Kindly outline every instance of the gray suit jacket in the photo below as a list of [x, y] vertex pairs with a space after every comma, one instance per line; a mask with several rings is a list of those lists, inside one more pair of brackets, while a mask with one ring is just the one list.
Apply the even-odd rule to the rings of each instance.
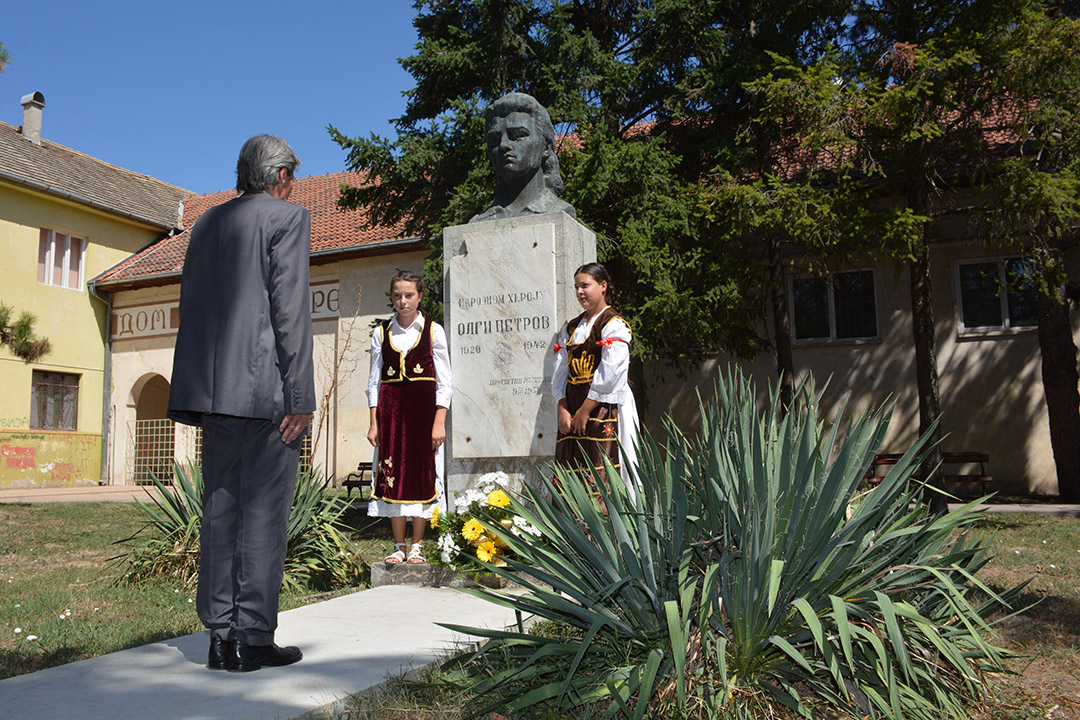
[[278, 421], [286, 415], [315, 411], [312, 326], [310, 314], [309, 266], [311, 220], [307, 209], [262, 193], [247, 193], [202, 214], [192, 231], [182, 274], [179, 329], [176, 342], [168, 416], [181, 423], [200, 425], [202, 413], [213, 413]]

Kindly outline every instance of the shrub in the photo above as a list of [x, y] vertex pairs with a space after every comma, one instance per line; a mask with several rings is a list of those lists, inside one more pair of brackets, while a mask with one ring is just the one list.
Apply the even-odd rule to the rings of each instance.
[[909, 450], [876, 488], [860, 493], [860, 483], [886, 431], [890, 414], [882, 409], [830, 428], [816, 415], [822, 395], [806, 384], [786, 412], [773, 391], [763, 412], [757, 407], [753, 385], [736, 372], [717, 382], [717, 403], [701, 406], [702, 430], [691, 438], [669, 423], [666, 445], [644, 440], [639, 465], [641, 491], [631, 498], [613, 467], [596, 480], [609, 515], [605, 519], [589, 489], [566, 470], [558, 470], [560, 496], [548, 481], [549, 503], [528, 487], [511, 508], [540, 530], [546, 542], [534, 544], [489, 524], [518, 558], [491, 572], [515, 572], [530, 591], [521, 597], [484, 589], [475, 591], [491, 600], [567, 627], [566, 632], [537, 634], [457, 628], [487, 638], [480, 649], [448, 664], [448, 682], [461, 683], [487, 701], [478, 703], [477, 715], [496, 709], [513, 714], [542, 704], [578, 714], [600, 710], [635, 718], [668, 714], [688, 718], [853, 717], [923, 718], [966, 717], [964, 706], [983, 694], [988, 673], [1002, 672], [1003, 651], [986, 641], [992, 614], [1011, 605], [1019, 589], [996, 595], [975, 578], [989, 556], [964, 535], [980, 515], [974, 503], [938, 516], [914, 501], [919, 490], [909, 481], [921, 458], [922, 440]]
[[[192, 463], [185, 467], [177, 464], [174, 470], [174, 484], [169, 486], [152, 477], [157, 493], [152, 504], [136, 501], [149, 520], [132, 536], [118, 542], [131, 544], [133, 548], [117, 559], [130, 565], [125, 578], [132, 582], [154, 577], [165, 577], [191, 585], [197, 580], [202, 507], [203, 481], [200, 468]], [[357, 585], [360, 581], [361, 569], [356, 550], [343, 533], [342, 517], [349, 507], [344, 499], [326, 493], [326, 482], [321, 480], [316, 470], [298, 473], [288, 525], [288, 544], [283, 585], [286, 590], [315, 589], [320, 590]]]

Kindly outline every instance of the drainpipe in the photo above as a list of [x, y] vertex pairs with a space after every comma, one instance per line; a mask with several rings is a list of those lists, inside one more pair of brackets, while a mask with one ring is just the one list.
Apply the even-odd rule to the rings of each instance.
[[102, 444], [101, 453], [101, 462], [102, 474], [99, 480], [99, 485], [106, 485], [109, 474], [109, 449], [111, 418], [111, 367], [112, 361], [111, 346], [112, 303], [111, 298], [104, 298], [98, 291], [94, 281], [88, 281], [87, 286], [90, 294], [105, 305], [106, 313], [105, 352], [103, 376]]

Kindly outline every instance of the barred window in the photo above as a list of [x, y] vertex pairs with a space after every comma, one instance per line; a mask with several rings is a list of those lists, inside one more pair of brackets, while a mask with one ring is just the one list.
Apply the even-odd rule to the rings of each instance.
[[67, 430], [77, 430], [79, 383], [80, 375], [39, 371], [35, 370], [32, 375], [32, 386], [30, 418], [30, 427], [34, 429]]
[[790, 282], [789, 305], [792, 320], [795, 342], [867, 339], [878, 338], [874, 276], [872, 269], [834, 273], [823, 277], [796, 277]]

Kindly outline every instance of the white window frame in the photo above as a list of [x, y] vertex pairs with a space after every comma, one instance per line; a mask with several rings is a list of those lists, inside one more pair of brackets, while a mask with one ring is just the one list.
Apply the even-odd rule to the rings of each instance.
[[[958, 335], [1012, 334], [1033, 331], [1038, 329], [1037, 318], [1035, 324], [1013, 326], [1009, 313], [1008, 298], [1008, 293], [1002, 291], [1007, 287], [1006, 262], [1012, 260], [1024, 260], [1022, 255], [970, 258], [965, 258], [954, 263], [954, 283], [957, 311]], [[964, 320], [963, 295], [961, 281], [961, 266], [992, 263], [997, 266], [999, 289], [998, 295], [1002, 325], [967, 327]]]
[[[41, 241], [47, 238], [47, 248], [44, 260], [44, 270], [43, 277], [39, 277], [39, 282], [52, 287], [60, 287], [81, 292], [85, 285], [87, 239], [83, 237], [51, 228], [43, 227], [39, 239], [39, 251]], [[72, 247], [77, 243], [80, 261], [77, 286], [68, 285], [70, 278], [70, 269], [72, 258]], [[58, 284], [54, 282], [53, 272], [55, 265], [56, 254], [60, 250], [63, 254], [61, 276], [62, 283]], [[57, 235], [65, 236], [62, 249], [58, 248]]]
[[[844, 344], [880, 341], [880, 320], [878, 310], [880, 303], [876, 268], [859, 267], [829, 273], [823, 276], [808, 274], [802, 274], [790, 276], [787, 285], [787, 296], [792, 345]], [[834, 279], [836, 275], [857, 272], [871, 272], [874, 300], [874, 315], [876, 334], [872, 336], [865, 336], [845, 338], [837, 338], [836, 321], [836, 304]], [[823, 279], [827, 282], [828, 291], [827, 295], [828, 305], [829, 337], [807, 338], [798, 338], [795, 317], [794, 281], [802, 279]]]

